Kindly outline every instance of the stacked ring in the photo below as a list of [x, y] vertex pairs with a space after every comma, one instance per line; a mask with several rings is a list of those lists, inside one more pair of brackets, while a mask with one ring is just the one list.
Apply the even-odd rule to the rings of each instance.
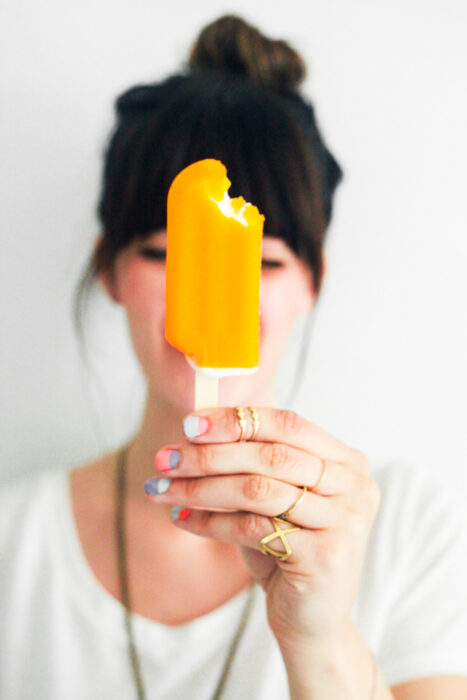
[[253, 440], [254, 440], [260, 426], [260, 422], [257, 411], [254, 407], [250, 406], [248, 408], [251, 414], [253, 423], [253, 432], [250, 438], [248, 439]]
[[[245, 440], [245, 436], [247, 423], [245, 409], [238, 405], [235, 409], [237, 413], [238, 421], [240, 426], [241, 432], [240, 436], [239, 441]], [[253, 430], [252, 435], [246, 440], [249, 441], [254, 440], [260, 427], [260, 422], [257, 411], [253, 406], [248, 406], [248, 409], [251, 415]]]
[[320, 476], [318, 480], [314, 485], [314, 486], [310, 488], [310, 491], [314, 491], [317, 487], [323, 480], [325, 476], [327, 467], [326, 462], [325, 460], [321, 459], [322, 465], [322, 470]]
[[239, 423], [241, 431], [239, 441], [243, 441], [245, 439], [246, 423], [245, 412], [244, 408], [239, 406], [235, 408], [235, 409], [237, 413]]
[[291, 512], [301, 501], [304, 497], [306, 492], [307, 492], [307, 486], [302, 486], [299, 494], [297, 498], [293, 504], [285, 511], [279, 515], [276, 517], [278, 517], [282, 519], [287, 520]]

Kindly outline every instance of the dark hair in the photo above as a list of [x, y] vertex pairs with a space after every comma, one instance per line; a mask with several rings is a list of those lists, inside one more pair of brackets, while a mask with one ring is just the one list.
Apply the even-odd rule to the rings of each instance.
[[135, 238], [142, 238], [166, 226], [166, 203], [169, 186], [177, 173], [192, 162], [205, 158], [215, 158], [223, 161], [232, 184], [229, 196], [242, 195], [265, 215], [264, 233], [282, 238], [313, 272], [313, 289], [319, 294], [322, 278], [322, 251], [326, 230], [331, 219], [333, 193], [342, 176], [341, 168], [326, 147], [318, 129], [312, 105], [299, 93], [298, 87], [306, 72], [302, 57], [284, 41], [269, 39], [238, 16], [226, 15], [202, 29], [181, 72], [157, 83], [132, 87], [116, 99], [117, 120], [105, 153], [102, 188], [97, 210], [101, 226], [101, 237], [78, 286], [75, 307], [76, 320], [80, 329], [80, 308], [83, 297], [97, 274], [104, 269], [111, 270], [118, 254]]

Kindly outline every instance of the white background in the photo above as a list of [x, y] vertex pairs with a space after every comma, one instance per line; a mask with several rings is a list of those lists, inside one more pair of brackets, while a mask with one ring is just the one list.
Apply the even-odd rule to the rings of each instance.
[[102, 153], [112, 121], [112, 101], [121, 91], [136, 83], [161, 79], [178, 67], [201, 26], [226, 12], [236, 11], [273, 36], [288, 39], [303, 54], [310, 67], [304, 91], [313, 98], [326, 140], [346, 171], [345, 182], [338, 191], [335, 216], [327, 244], [329, 270], [316, 315], [305, 380], [293, 407], [339, 438], [366, 451], [375, 466], [395, 461], [422, 466], [435, 481], [467, 492], [466, 398], [467, 394], [466, 272], [467, 124], [466, 73], [467, 4], [462, 0], [311, 0], [280, 2], [225, 2], [180, 0], [171, 4], [145, 0], [54, 1], [4, 0], [1, 21], [1, 98], [0, 151], [2, 215], [0, 313], [1, 333], [0, 478], [78, 464], [123, 441], [137, 423], [142, 394], [141, 382], [127, 346], [120, 312], [100, 297], [94, 303], [89, 341], [90, 371], [81, 368], [70, 312], [72, 292], [99, 228], [95, 217]]

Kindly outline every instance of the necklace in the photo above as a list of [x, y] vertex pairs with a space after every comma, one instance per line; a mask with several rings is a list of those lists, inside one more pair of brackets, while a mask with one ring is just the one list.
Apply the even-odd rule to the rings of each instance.
[[[125, 445], [119, 452], [117, 456], [116, 501], [117, 504], [115, 525], [118, 555], [118, 566], [122, 600], [124, 608], [124, 623], [127, 636], [128, 650], [138, 700], [146, 700], [140, 661], [136, 646], [131, 616], [130, 594], [127, 570], [127, 559], [125, 525], [125, 511], [124, 507], [126, 487], [126, 464], [129, 445]], [[234, 636], [230, 644], [225, 662], [213, 695], [211, 700], [217, 700], [221, 698], [240, 639], [243, 633], [251, 611], [254, 595], [255, 584], [252, 582], [246, 604]]]

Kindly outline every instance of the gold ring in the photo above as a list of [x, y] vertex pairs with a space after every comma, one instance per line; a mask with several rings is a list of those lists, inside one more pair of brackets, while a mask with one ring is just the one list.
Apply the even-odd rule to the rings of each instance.
[[238, 419], [241, 430], [239, 441], [243, 441], [245, 436], [246, 426], [245, 411], [243, 407], [237, 406], [239, 407], [235, 407], [236, 412], [237, 412]]
[[325, 476], [326, 470], [326, 461], [322, 459], [321, 460], [323, 465], [320, 477], [313, 487], [310, 488], [310, 491], [314, 491], [320, 483], [321, 483]]
[[250, 440], [254, 440], [260, 426], [260, 422], [257, 411], [254, 407], [250, 406], [248, 408], [250, 412], [252, 417], [253, 427], [253, 432], [249, 439]]
[[287, 520], [291, 512], [301, 501], [304, 497], [306, 492], [307, 492], [307, 486], [302, 486], [299, 494], [297, 498], [293, 504], [285, 511], [278, 516], [276, 516], [282, 519]]
[[[292, 550], [285, 536], [286, 534], [303, 529], [297, 526], [293, 526], [287, 521], [279, 517], [271, 517], [270, 520], [274, 528], [274, 532], [264, 537], [259, 541], [261, 552], [264, 554], [268, 554], [282, 561], [284, 561], [289, 558], [292, 553]], [[285, 549], [283, 552], [277, 551], [269, 547], [267, 543], [277, 538], [280, 539]], [[283, 524], [287, 527], [284, 528], [279, 524]]]

